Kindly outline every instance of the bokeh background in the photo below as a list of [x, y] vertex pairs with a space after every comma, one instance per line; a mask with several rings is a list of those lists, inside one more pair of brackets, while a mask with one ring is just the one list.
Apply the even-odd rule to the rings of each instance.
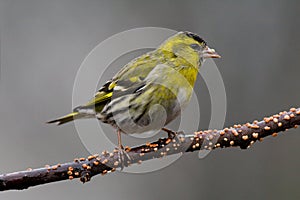
[[[176, 30], [187, 30], [200, 34], [222, 55], [222, 59], [215, 61], [222, 75], [227, 94], [227, 113], [225, 126], [246, 122], [287, 109], [291, 106], [299, 107], [300, 103], [299, 76], [300, 30], [299, 1], [264, 1], [256, 0], [244, 2], [238, 1], [173, 1], [149, 1], [127, 0], [123, 1], [77, 0], [0, 0], [1, 42], [0, 107], [0, 173], [5, 173], [68, 161], [74, 158], [88, 155], [77, 134], [73, 123], [60, 127], [45, 125], [45, 121], [69, 112], [72, 106], [72, 90], [77, 71], [84, 58], [97, 44], [114, 34], [132, 28], [152, 26], [169, 28]], [[187, 154], [168, 167], [161, 170], [145, 174], [129, 174], [116, 172], [106, 176], [95, 176], [91, 182], [83, 185], [78, 181], [66, 181], [35, 187], [25, 191], [12, 191], [0, 193], [0, 199], [10, 200], [21, 199], [109, 199], [268, 199], [300, 199], [299, 185], [300, 181], [300, 165], [299, 152], [300, 130], [290, 130], [274, 138], [268, 138], [247, 150], [232, 148], [215, 150], [204, 159], [198, 159], [197, 153]], [[195, 90], [204, 92], [200, 102], [201, 118], [200, 129], [206, 129], [210, 118], [210, 103], [204, 82], [200, 77]], [[130, 54], [123, 63], [128, 59], [134, 54]]]

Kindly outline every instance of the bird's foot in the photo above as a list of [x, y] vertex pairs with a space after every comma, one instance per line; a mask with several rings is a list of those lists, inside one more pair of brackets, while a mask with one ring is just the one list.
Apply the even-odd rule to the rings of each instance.
[[183, 131], [180, 131], [176, 132], [164, 127], [164, 128], [161, 129], [166, 132], [167, 132], [168, 136], [168, 138], [174, 139], [179, 142], [181, 140], [179, 139], [185, 136], [185, 135]]
[[116, 148], [118, 151], [118, 162], [120, 163], [121, 171], [125, 168], [123, 167], [128, 167], [130, 164], [132, 160], [132, 159], [126, 150], [126, 149], [123, 148], [123, 146], [118, 147]]
[[164, 131], [168, 134], [168, 138], [172, 138], [176, 137], [177, 133], [178, 132], [176, 132], [164, 127], [165, 128], [160, 129]]

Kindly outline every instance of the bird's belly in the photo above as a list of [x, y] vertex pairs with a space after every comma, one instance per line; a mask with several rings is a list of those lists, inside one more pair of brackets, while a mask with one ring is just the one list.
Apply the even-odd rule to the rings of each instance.
[[180, 115], [181, 111], [185, 108], [189, 101], [189, 98], [185, 95], [180, 92], [178, 93], [183, 96], [171, 100], [169, 99], [162, 99], [158, 102], [152, 102], [150, 107], [147, 109], [142, 109], [145, 107], [149, 107], [144, 105], [136, 107], [132, 106], [128, 106], [131, 104], [129, 102], [130, 98], [124, 98], [122, 105], [119, 104], [118, 110], [113, 108], [113, 102], [107, 106], [108, 109], [104, 108], [102, 112], [96, 115], [98, 119], [105, 123], [107, 123], [127, 134], [136, 134], [159, 130]]

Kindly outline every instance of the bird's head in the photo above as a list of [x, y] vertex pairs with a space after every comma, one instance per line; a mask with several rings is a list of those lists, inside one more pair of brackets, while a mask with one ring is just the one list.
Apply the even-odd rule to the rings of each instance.
[[184, 58], [184, 59], [193, 64], [201, 65], [201, 64], [205, 59], [210, 58], [220, 58], [221, 56], [215, 52], [215, 50], [208, 47], [206, 42], [199, 36], [195, 34], [190, 32], [185, 31], [183, 32], [179, 32], [173, 36], [167, 39], [159, 48], [160, 49], [165, 50], [165, 51], [174, 53], [176, 56]]

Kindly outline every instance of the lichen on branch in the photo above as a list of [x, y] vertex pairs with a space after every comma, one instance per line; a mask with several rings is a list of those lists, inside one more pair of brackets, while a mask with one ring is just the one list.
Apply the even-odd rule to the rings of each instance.
[[[271, 135], [276, 137], [279, 132], [285, 131], [291, 128], [297, 128], [300, 123], [300, 109], [292, 108], [288, 111], [285, 111], [265, 118], [261, 121], [254, 120], [252, 123], [240, 124], [220, 130], [212, 130], [200, 131], [190, 134], [178, 133], [176, 136], [171, 134], [166, 138], [161, 138], [156, 141], [132, 148], [127, 147], [126, 151], [132, 160], [127, 160], [126, 167], [134, 164], [138, 164], [144, 161], [162, 157], [174, 154], [192, 152], [205, 149], [212, 150], [217, 148], [234, 147], [239, 147], [242, 149], [247, 149], [258, 140], [260, 141], [264, 138]], [[79, 178], [82, 183], [88, 182], [94, 176], [99, 174], [103, 175], [114, 171], [121, 166], [118, 151], [115, 150], [112, 152], [103, 151], [100, 155], [92, 155], [87, 158], [77, 158], [70, 162], [63, 164], [57, 164], [52, 166], [46, 165], [45, 167], [36, 169], [29, 169], [23, 171], [5, 174], [0, 175], [0, 191], [16, 189], [21, 190], [33, 186], [69, 179]]]

